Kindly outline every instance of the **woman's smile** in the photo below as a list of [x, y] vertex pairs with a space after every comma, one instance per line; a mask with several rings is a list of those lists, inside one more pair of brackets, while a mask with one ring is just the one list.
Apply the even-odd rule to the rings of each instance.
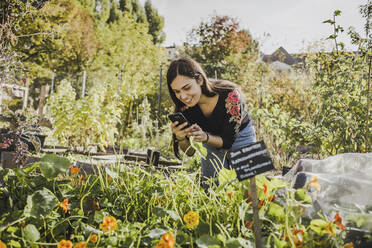
[[190, 107], [191, 107], [197, 104], [201, 96], [201, 88], [200, 86], [194, 78], [187, 77], [182, 75], [178, 75], [173, 81], [171, 84], [172, 89], [174, 92], [176, 96], [181, 102]]
[[187, 105], [191, 105], [192, 101], [193, 98], [189, 98], [182, 101]]

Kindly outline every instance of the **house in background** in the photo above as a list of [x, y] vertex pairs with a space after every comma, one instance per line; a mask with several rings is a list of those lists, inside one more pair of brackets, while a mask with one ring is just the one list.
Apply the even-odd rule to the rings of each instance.
[[296, 64], [297, 64], [304, 61], [305, 57], [305, 55], [301, 54], [294, 54], [292, 55], [287, 52], [283, 47], [279, 47], [277, 50], [270, 55], [262, 55], [261, 57], [262, 61], [268, 64], [270, 68], [271, 68], [279, 72], [290, 72], [292, 68], [297, 67]]
[[172, 45], [172, 46], [165, 47], [167, 52], [168, 58], [168, 60], [172, 61], [176, 59], [179, 55], [178, 51], [177, 50], [176, 45]]
[[[299, 63], [304, 61], [306, 54], [290, 54], [282, 47], [280, 47], [270, 55], [261, 54], [260, 58], [261, 60], [269, 65], [269, 67], [278, 72], [291, 72], [292, 69], [298, 68], [300, 64]], [[167, 52], [168, 58], [169, 61], [173, 61], [174, 59], [178, 58], [179, 54], [176, 45], [171, 45], [173, 46], [169, 46], [165, 47]]]

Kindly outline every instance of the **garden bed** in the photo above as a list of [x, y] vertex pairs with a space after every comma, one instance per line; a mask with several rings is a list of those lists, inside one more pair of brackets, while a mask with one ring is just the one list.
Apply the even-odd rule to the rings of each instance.
[[[238, 182], [233, 172], [225, 169], [219, 175], [219, 186], [213, 186], [206, 192], [200, 186], [200, 176], [198, 172], [192, 173], [183, 170], [164, 173], [151, 167], [144, 167], [139, 164], [130, 166], [121, 166], [117, 164], [104, 168], [98, 167], [95, 174], [86, 174], [66, 159], [51, 154], [44, 156], [38, 164], [19, 170], [1, 170], [0, 216], [0, 239], [11, 247], [45, 247], [50, 245], [77, 244], [89, 247], [159, 247], [166, 242], [171, 247], [254, 247], [254, 238], [252, 227], [252, 203], [249, 190], [249, 180]], [[262, 224], [262, 241], [270, 247], [343, 247], [346, 230], [342, 219], [338, 214], [329, 219], [321, 217], [310, 219], [304, 215], [306, 209], [312, 206], [312, 200], [308, 192], [314, 190], [314, 185], [308, 183], [304, 188], [294, 189], [290, 187], [289, 182], [275, 177], [269, 178], [261, 175], [256, 177], [260, 210], [259, 214]]]

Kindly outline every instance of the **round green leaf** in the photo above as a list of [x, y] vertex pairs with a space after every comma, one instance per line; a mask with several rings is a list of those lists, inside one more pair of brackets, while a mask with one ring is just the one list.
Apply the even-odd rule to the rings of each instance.
[[153, 212], [156, 216], [161, 217], [165, 217], [167, 213], [165, 209], [164, 208], [155, 206], [153, 209]]
[[24, 235], [25, 239], [31, 242], [35, 242], [40, 239], [40, 234], [36, 227], [34, 225], [30, 224], [28, 224], [24, 229]]
[[268, 215], [273, 217], [278, 220], [280, 220], [284, 219], [285, 215], [284, 208], [281, 206], [275, 203], [270, 203], [269, 206]]
[[42, 173], [44, 177], [51, 179], [51, 178], [55, 178], [58, 174], [62, 174], [66, 172], [69, 168], [70, 164], [70, 162], [67, 158], [60, 157], [54, 154], [48, 154], [44, 156], [43, 156], [40, 162], [39, 166]]
[[49, 190], [45, 188], [41, 190], [36, 191], [33, 195], [29, 195], [27, 198], [27, 204], [24, 210], [24, 215], [27, 217], [33, 217], [37, 218], [46, 217], [55, 207], [58, 203], [58, 201], [55, 195]]
[[166, 231], [165, 230], [160, 228], [155, 228], [157, 229], [153, 229], [149, 232], [148, 236], [152, 239], [154, 238], [158, 238], [162, 235], [166, 233]]
[[200, 237], [200, 238], [196, 240], [198, 247], [203, 248], [207, 248], [211, 246], [217, 246], [221, 244], [221, 242], [216, 238], [212, 236], [205, 234]]

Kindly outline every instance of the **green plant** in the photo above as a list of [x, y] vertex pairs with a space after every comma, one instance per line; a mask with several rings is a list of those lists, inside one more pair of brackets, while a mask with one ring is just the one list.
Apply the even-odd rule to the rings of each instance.
[[56, 93], [48, 99], [48, 106], [53, 123], [54, 131], [53, 135], [63, 144], [76, 148], [81, 145], [86, 152], [89, 145], [97, 144], [103, 151], [108, 144], [114, 144], [115, 137], [118, 133], [116, 126], [120, 123], [121, 103], [118, 96], [109, 89], [106, 85], [98, 84], [89, 92], [87, 97], [76, 100], [75, 97], [76, 93], [68, 81], [63, 81], [58, 88]]
[[124, 144], [136, 150], [146, 148], [154, 147], [164, 155], [173, 157], [170, 147], [171, 139], [171, 130], [168, 124], [163, 126], [159, 123], [159, 119], [154, 119], [151, 114], [152, 113], [152, 109], [148, 100], [146, 96], [142, 102], [139, 106], [137, 110], [136, 116], [137, 118], [132, 121], [128, 134], [123, 140]]
[[[225, 169], [219, 177], [220, 185], [209, 189], [208, 193], [203, 190], [197, 182], [198, 173], [188, 173], [184, 171], [176, 171], [169, 175], [163, 173], [152, 168], [144, 169], [139, 164], [130, 166], [123, 164], [105, 168], [98, 166], [93, 174], [86, 175], [82, 169], [71, 166], [67, 159], [51, 154], [43, 157], [40, 162], [24, 169], [4, 170], [0, 171], [2, 181], [0, 189], [0, 240], [14, 247], [30, 247], [56, 245], [62, 242], [70, 242], [74, 244], [86, 242], [87, 247], [120, 247], [124, 246], [153, 247], [161, 241], [163, 235], [168, 233], [174, 247], [203, 247], [212, 245], [216, 247], [249, 247], [253, 245], [252, 214], [249, 181], [238, 182], [235, 174]], [[269, 179], [263, 176], [256, 177], [260, 208], [259, 212], [262, 223], [263, 238], [269, 247], [291, 247], [301, 244], [305, 247], [342, 247], [341, 235], [343, 231], [338, 222], [321, 219], [308, 220], [303, 215], [303, 210], [310, 201], [306, 189], [288, 190], [288, 182], [275, 178]]]

